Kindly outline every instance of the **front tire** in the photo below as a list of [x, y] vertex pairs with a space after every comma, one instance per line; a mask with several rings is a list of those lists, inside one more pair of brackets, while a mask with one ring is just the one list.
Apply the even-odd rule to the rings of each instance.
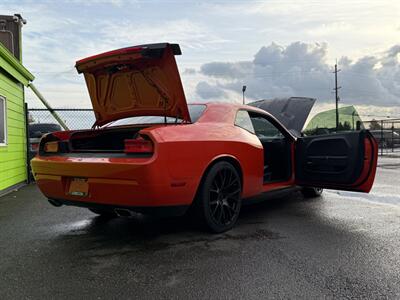
[[312, 198], [319, 197], [321, 196], [323, 192], [323, 188], [309, 187], [303, 187], [301, 191], [304, 197], [307, 198]]
[[211, 232], [218, 233], [224, 232], [231, 229], [235, 224], [238, 218], [241, 207], [241, 194], [242, 190], [240, 177], [237, 171], [233, 165], [225, 161], [221, 161], [212, 166], [205, 178], [200, 188], [195, 204], [196, 213], [200, 220]]

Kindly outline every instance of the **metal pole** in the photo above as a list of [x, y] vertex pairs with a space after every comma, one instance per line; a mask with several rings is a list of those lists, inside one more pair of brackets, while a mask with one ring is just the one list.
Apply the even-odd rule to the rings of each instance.
[[44, 105], [49, 111], [52, 115], [58, 122], [64, 130], [69, 130], [68, 126], [65, 123], [60, 117], [54, 110], [43, 96], [37, 89], [34, 85], [33, 83], [29, 83], [29, 85], [28, 85], [35, 94]]
[[338, 91], [337, 72], [338, 74], [337, 65], [336, 63], [335, 65], [335, 93], [336, 111], [336, 132], [338, 131], [339, 125], [339, 119], [338, 102], [339, 102]]
[[383, 148], [384, 144], [383, 133], [383, 120], [381, 120], [381, 137], [380, 141], [381, 147], [381, 156], [383, 156]]
[[392, 122], [392, 126], [391, 139], [392, 148], [392, 152], [394, 152], [394, 122]]
[[26, 180], [28, 185], [31, 181], [31, 176], [30, 157], [30, 145], [29, 126], [28, 107], [27, 103], [24, 103], [25, 115], [25, 122], [26, 140], [26, 162], [27, 180]]
[[245, 105], [245, 92], [247, 87], [244, 85], [242, 88], [243, 101], [243, 105]]

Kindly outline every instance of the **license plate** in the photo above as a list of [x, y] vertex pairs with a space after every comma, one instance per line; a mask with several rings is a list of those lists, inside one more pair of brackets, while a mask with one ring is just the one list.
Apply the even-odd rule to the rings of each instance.
[[83, 196], [87, 196], [89, 188], [89, 186], [86, 178], [74, 178], [70, 180], [69, 191], [68, 193], [71, 195], [85, 197]]

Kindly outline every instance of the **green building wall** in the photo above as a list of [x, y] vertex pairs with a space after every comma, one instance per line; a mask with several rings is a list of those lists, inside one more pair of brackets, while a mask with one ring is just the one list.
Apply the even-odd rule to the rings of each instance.
[[27, 177], [27, 156], [25, 112], [24, 86], [27, 86], [34, 78], [10, 52], [0, 43], [0, 95], [6, 99], [6, 118], [7, 141], [6, 145], [0, 145], [0, 195], [6, 190], [26, 181]]
[[10, 77], [1, 69], [0, 78], [0, 95], [6, 99], [7, 117], [7, 145], [3, 146], [0, 146], [0, 191], [27, 180], [26, 161], [26, 140], [24, 108], [24, 96], [23, 85]]

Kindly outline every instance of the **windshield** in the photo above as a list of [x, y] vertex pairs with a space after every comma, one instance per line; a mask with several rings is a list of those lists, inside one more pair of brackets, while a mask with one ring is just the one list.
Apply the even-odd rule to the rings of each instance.
[[[162, 116], [142, 116], [140, 117], [131, 117], [117, 120], [106, 125], [106, 127], [113, 126], [129, 125], [140, 124], [165, 124], [165, 118]], [[206, 105], [200, 104], [189, 104], [188, 107], [189, 113], [192, 123], [195, 123], [201, 116], [206, 108]], [[183, 121], [182, 119], [170, 117], [166, 117], [166, 123], [171, 124], [182, 123]]]

